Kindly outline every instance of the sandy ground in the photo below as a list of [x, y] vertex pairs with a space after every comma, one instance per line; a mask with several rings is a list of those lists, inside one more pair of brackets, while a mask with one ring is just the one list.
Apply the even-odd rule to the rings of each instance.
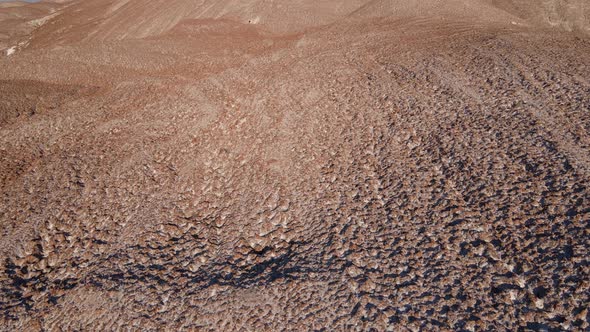
[[589, 329], [590, 111], [590, 67], [589, 6], [586, 1], [475, 0], [423, 1], [212, 1], [82, 0], [34, 3], [0, 3], [0, 331], [166, 330], [269, 331], [286, 330], [385, 331], [486, 330], [581, 331]]

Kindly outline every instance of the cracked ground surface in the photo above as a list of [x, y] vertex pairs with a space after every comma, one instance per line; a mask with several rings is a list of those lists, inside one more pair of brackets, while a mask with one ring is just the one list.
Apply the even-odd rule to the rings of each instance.
[[[18, 45], [14, 54], [0, 58], [0, 329], [8, 331], [141, 330], [223, 330], [227, 331], [328, 330], [386, 331], [481, 330], [583, 331], [589, 329], [590, 111], [590, 43], [583, 20], [562, 15], [560, 28], [534, 23], [541, 13], [529, 17], [508, 8], [523, 8], [523, 1], [504, 1], [475, 18], [467, 8], [460, 16], [432, 14], [431, 7], [412, 15], [394, 14], [399, 2], [352, 2], [335, 10], [330, 1], [288, 6], [286, 13], [270, 15], [257, 0], [238, 8], [202, 5], [197, 14], [173, 6], [162, 12], [164, 25], [139, 21], [128, 27], [129, 12], [150, 18], [159, 3], [102, 1], [34, 4], [13, 34], [0, 35], [3, 45]], [[302, 28], [301, 22], [306, 6], [313, 6], [312, 24]]]

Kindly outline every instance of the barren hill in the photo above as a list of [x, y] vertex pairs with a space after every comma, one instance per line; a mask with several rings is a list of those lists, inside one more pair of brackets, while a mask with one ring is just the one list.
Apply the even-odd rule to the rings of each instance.
[[314, 330], [375, 331], [494, 330], [581, 331], [589, 329], [590, 111], [590, 43], [587, 1], [500, 0], [356, 1], [219, 1], [77, 0], [33, 3], [0, 3], [0, 314], [1, 331], [114, 330], [198, 330], [239, 331]]

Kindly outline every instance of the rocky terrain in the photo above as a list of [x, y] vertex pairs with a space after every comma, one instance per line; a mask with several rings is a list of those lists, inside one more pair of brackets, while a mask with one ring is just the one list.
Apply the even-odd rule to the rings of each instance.
[[209, 331], [582, 331], [590, 329], [590, 18], [590, 4], [583, 0], [315, 1], [72, 0], [34, 3], [1, 2], [0, 12], [0, 331], [202, 330]]

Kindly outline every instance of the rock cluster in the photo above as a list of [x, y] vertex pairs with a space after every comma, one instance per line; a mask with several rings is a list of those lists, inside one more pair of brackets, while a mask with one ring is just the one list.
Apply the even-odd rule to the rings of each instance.
[[[79, 63], [63, 69], [81, 84], [69, 84], [55, 77], [53, 68], [42, 69], [43, 81], [14, 80], [16, 69], [35, 56], [46, 64], [59, 63], [56, 55], [23, 54], [23, 60], [4, 60], [0, 89], [0, 153], [0, 325], [2, 330], [320, 330], [386, 331], [483, 330], [583, 331], [590, 328], [589, 240], [590, 198], [590, 40], [572, 34], [429, 20], [382, 20], [331, 25], [302, 35], [270, 38], [260, 33], [234, 48], [236, 54], [217, 53], [192, 61], [180, 45], [191, 38], [160, 37], [174, 46], [178, 63], [137, 53], [139, 64], [160, 63], [156, 68], [123, 65], [122, 59], [94, 57], [79, 60], [126, 71], [108, 79], [89, 80]], [[60, 50], [69, 59], [97, 51], [87, 44]], [[133, 50], [115, 43], [102, 45], [131, 58]], [[191, 73], [193, 61], [210, 62], [212, 67]], [[154, 41], [146, 40], [142, 47], [157, 53]]]

